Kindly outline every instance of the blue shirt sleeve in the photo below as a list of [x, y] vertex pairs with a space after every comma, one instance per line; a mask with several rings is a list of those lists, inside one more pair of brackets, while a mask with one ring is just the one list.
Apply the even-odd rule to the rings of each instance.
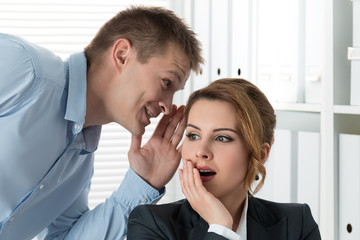
[[147, 204], [156, 203], [164, 195], [164, 191], [160, 192], [153, 188], [142, 179], [130, 168], [117, 191], [103, 203], [92, 210], [88, 210], [87, 203], [88, 188], [83, 192], [75, 203], [70, 207], [48, 227], [47, 234], [44, 239], [119, 239], [123, 239], [127, 233], [127, 223], [130, 212], [137, 206], [141, 204]]
[[27, 96], [26, 92], [30, 90], [32, 85], [34, 81], [34, 68], [29, 53], [24, 49], [22, 45], [14, 40], [0, 38], [0, 108], [0, 117], [5, 115], [17, 109], [21, 103], [25, 100]]

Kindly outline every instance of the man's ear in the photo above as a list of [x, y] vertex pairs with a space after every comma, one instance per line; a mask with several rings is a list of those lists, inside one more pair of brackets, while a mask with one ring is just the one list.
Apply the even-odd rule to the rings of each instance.
[[261, 147], [261, 161], [264, 165], [267, 160], [270, 152], [270, 150], [271, 148], [269, 144], [267, 143], [263, 143]]
[[114, 43], [112, 51], [112, 62], [114, 66], [117, 70], [121, 70], [122, 66], [126, 63], [133, 50], [130, 42], [126, 39], [119, 39]]

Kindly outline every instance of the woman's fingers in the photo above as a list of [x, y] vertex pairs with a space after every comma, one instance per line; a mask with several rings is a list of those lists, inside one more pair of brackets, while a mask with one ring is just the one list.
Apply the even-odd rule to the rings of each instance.
[[197, 169], [193, 167], [192, 163], [193, 162], [184, 160], [183, 163], [183, 169], [179, 171], [180, 182], [181, 182], [182, 191], [186, 197], [189, 201], [196, 201], [200, 200], [201, 196], [200, 192], [203, 192], [204, 188], [201, 181], [200, 176]]
[[194, 168], [193, 171], [194, 179], [194, 183], [195, 187], [198, 192], [202, 192], [206, 189], [205, 188], [202, 183], [200, 176], [200, 174], [198, 170]]

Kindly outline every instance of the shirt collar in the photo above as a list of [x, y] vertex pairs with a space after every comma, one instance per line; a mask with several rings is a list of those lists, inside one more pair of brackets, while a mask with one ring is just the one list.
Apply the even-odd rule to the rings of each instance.
[[86, 107], [86, 89], [87, 85], [86, 76], [86, 72], [87, 68], [86, 63], [86, 58], [83, 52], [79, 53], [73, 54], [69, 57], [67, 64], [68, 70], [68, 93], [67, 104], [66, 108], [65, 119], [74, 122], [72, 129], [73, 134], [79, 133], [82, 129], [83, 125], [85, 121]]
[[240, 235], [240, 239], [247, 239], [247, 231], [246, 227], [247, 223], [247, 219], [248, 203], [248, 196], [246, 193], [246, 197], [243, 210], [240, 221], [238, 227], [236, 231], [237, 234]]

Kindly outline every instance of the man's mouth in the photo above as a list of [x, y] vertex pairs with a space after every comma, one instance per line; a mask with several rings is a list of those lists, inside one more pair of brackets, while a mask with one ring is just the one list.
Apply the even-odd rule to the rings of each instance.
[[154, 115], [145, 107], [146, 114], [148, 115], [149, 119], [152, 118], [154, 118]]

